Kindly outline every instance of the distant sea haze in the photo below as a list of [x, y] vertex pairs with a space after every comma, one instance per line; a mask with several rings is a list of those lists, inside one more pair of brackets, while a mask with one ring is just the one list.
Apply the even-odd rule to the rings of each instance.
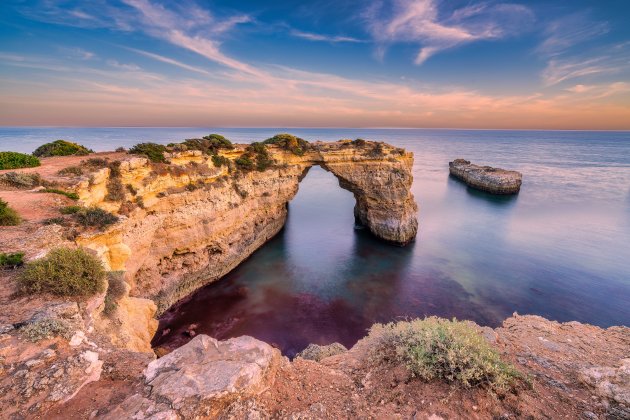
[[[334, 176], [317, 167], [310, 171], [291, 204], [286, 229], [225, 278], [201, 290], [165, 316], [160, 327], [172, 329], [158, 344], [173, 342], [190, 323], [200, 323], [199, 331], [220, 338], [248, 334], [278, 345], [289, 355], [311, 342], [353, 344], [371, 324], [406, 317], [433, 315], [471, 319], [481, 324], [495, 326], [512, 313], [536, 314], [560, 321], [574, 320], [605, 326], [630, 323], [630, 132], [373, 129], [311, 129], [99, 128], [0, 128], [0, 150], [31, 152], [42, 143], [61, 138], [76, 141], [99, 152], [149, 141], [169, 143], [217, 132], [240, 144], [263, 140], [279, 132], [289, 132], [311, 141], [356, 138], [384, 141], [415, 153], [413, 192], [418, 203], [420, 229], [416, 242], [403, 249], [379, 242], [354, 226], [352, 194], [340, 188]], [[448, 175], [448, 161], [461, 157], [482, 164], [522, 171], [523, 185], [519, 196], [497, 197], [472, 190]]]

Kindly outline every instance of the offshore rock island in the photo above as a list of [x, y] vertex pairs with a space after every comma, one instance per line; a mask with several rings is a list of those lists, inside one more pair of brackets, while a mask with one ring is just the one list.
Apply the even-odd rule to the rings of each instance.
[[449, 168], [450, 174], [464, 182], [471, 187], [483, 191], [493, 194], [506, 195], [519, 193], [522, 182], [522, 174], [516, 171], [510, 171], [493, 167], [476, 165], [464, 159], [457, 159], [449, 163]]
[[[171, 352], [150, 348], [157, 326], [156, 316], [204, 285], [219, 280], [281, 230], [287, 218], [287, 203], [296, 195], [301, 180], [315, 164], [337, 176], [340, 186], [355, 194], [355, 219], [376, 237], [396, 245], [407, 245], [418, 234], [417, 207], [411, 193], [413, 154], [387, 144], [362, 140], [309, 143], [289, 135], [279, 135], [265, 142], [234, 146], [219, 135], [172, 145], [139, 144], [129, 151], [94, 153], [86, 150], [71, 156], [42, 157], [41, 167], [0, 171], [3, 198], [25, 219], [21, 224], [3, 227], [0, 252], [8, 257], [18, 250], [27, 261], [26, 267], [0, 271], [0, 403], [7, 418], [67, 418], [70, 412], [81, 418], [381, 418], [518, 417], [625, 418], [630, 402], [628, 382], [630, 331], [626, 326], [603, 329], [574, 322], [562, 324], [538, 317], [514, 315], [496, 329], [434, 318], [373, 327], [367, 336], [348, 351], [343, 346], [313, 347], [291, 362], [271, 345], [247, 336], [221, 341], [191, 332], [192, 341]], [[73, 294], [55, 284], [25, 283], [28, 275], [37, 276], [37, 260], [52, 265], [53, 257], [97, 262], [94, 276], [107, 276], [106, 286], [87, 293]], [[462, 340], [461, 366], [452, 367], [413, 365], [396, 344], [432, 335]]]

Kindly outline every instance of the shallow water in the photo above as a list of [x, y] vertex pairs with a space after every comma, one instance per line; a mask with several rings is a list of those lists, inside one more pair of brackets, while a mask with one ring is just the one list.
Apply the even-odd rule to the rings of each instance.
[[[630, 132], [580, 132], [437, 130], [250, 129], [165, 129], [161, 128], [55, 129], [0, 129], [0, 149], [30, 152], [42, 142], [61, 137], [78, 141], [100, 151], [148, 140], [168, 142], [219, 131], [238, 143], [260, 140], [285, 130], [312, 140], [333, 140], [358, 137], [385, 141], [415, 152], [413, 192], [419, 205], [420, 232], [415, 243], [403, 249], [383, 243], [354, 227], [352, 194], [340, 188], [334, 176], [317, 167], [310, 171], [291, 204], [286, 228], [225, 278], [202, 289], [165, 314], [159, 329], [171, 332], [154, 340], [156, 345], [176, 346], [188, 340], [182, 333], [190, 324], [199, 323], [198, 331], [221, 339], [246, 334], [277, 345], [290, 356], [312, 342], [324, 344], [337, 341], [350, 347], [374, 323], [409, 317], [432, 315], [472, 319], [481, 324], [495, 326], [514, 312], [536, 314], [560, 321], [576, 320], [603, 326], [630, 324]], [[524, 172], [522, 193], [514, 197], [497, 197], [472, 190], [448, 176], [448, 161], [458, 157]]]

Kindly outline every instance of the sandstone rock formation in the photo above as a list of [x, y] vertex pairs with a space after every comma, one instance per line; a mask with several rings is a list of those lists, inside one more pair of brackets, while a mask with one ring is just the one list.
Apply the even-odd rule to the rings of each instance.
[[522, 174], [516, 171], [512, 171], [486, 166], [480, 166], [473, 164], [469, 161], [462, 159], [457, 159], [449, 163], [449, 168], [450, 174], [460, 179], [473, 188], [488, 192], [494, 194], [517, 194], [520, 190], [522, 179]]
[[[169, 154], [170, 164], [153, 164], [144, 158], [129, 156], [121, 161], [119, 182], [127, 187], [123, 203], [140, 202], [143, 206], [134, 206], [120, 222], [106, 231], [81, 235], [76, 240], [79, 245], [92, 249], [102, 258], [108, 269], [124, 271], [133, 296], [150, 299], [157, 304], [159, 313], [198, 288], [225, 275], [281, 230], [287, 218], [287, 204], [297, 193], [299, 182], [311, 166], [318, 165], [336, 175], [342, 187], [352, 191], [356, 199], [355, 215], [375, 236], [402, 246], [413, 240], [417, 232], [417, 207], [411, 193], [413, 155], [403, 150], [379, 143], [367, 142], [358, 147], [348, 140], [334, 143], [315, 143], [302, 157], [272, 145], [266, 146], [274, 165], [263, 171], [230, 172], [226, 166], [215, 167], [210, 156], [194, 151]], [[122, 202], [107, 201], [107, 186], [110, 179], [110, 168], [102, 168], [76, 186], [82, 205], [97, 206], [119, 213]], [[232, 160], [245, 153], [246, 145], [237, 145], [235, 149], [221, 151], [222, 155]]]

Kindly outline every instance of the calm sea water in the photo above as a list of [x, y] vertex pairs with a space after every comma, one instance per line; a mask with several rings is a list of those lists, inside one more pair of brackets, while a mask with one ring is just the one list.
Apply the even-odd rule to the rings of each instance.
[[[312, 342], [326, 344], [337, 341], [349, 346], [365, 334], [371, 323], [428, 315], [471, 319], [481, 324], [495, 326], [513, 313], [536, 314], [560, 321], [576, 320], [603, 326], [630, 325], [630, 132], [583, 132], [438, 130], [121, 128], [1, 128], [0, 149], [30, 152], [43, 142], [58, 138], [74, 139], [96, 150], [108, 150], [142, 141], [170, 142], [218, 131], [237, 142], [257, 141], [286, 130], [309, 140], [333, 140], [358, 137], [385, 141], [415, 152], [413, 193], [419, 205], [420, 232], [415, 243], [404, 248], [384, 244], [354, 226], [352, 194], [339, 188], [336, 177], [315, 166], [303, 180], [297, 197], [290, 203], [289, 218], [284, 230], [225, 278], [196, 292], [164, 315], [154, 345], [176, 346], [188, 340], [182, 333], [191, 324], [199, 324], [197, 331], [222, 339], [247, 334], [277, 345], [290, 356]], [[459, 158], [521, 171], [525, 179], [519, 196], [497, 197], [475, 191], [448, 176], [448, 161]]]

